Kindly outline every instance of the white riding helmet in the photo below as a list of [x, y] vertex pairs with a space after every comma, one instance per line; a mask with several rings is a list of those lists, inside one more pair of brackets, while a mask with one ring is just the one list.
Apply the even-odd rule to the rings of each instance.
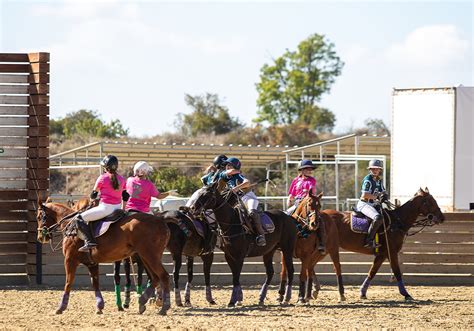
[[153, 167], [149, 166], [147, 162], [143, 161], [139, 161], [134, 165], [133, 170], [134, 176], [143, 176], [153, 171]]

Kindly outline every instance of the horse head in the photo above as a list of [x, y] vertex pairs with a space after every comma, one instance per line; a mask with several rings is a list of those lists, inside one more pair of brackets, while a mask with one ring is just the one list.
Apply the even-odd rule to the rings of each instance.
[[213, 209], [217, 204], [217, 196], [219, 195], [218, 188], [218, 181], [216, 181], [209, 185], [203, 187], [197, 191], [193, 198], [189, 202], [190, 207], [189, 208], [193, 215], [199, 215], [203, 211], [207, 209]]
[[[38, 228], [37, 229], [38, 232], [37, 239], [40, 243], [46, 243], [50, 241], [52, 237], [51, 232], [50, 234], [49, 228], [56, 223], [56, 213], [49, 207], [39, 199], [37, 200], [38, 207], [36, 216]], [[50, 205], [53, 203], [49, 202], [46, 204]]]
[[421, 187], [416, 194], [414, 198], [419, 200], [419, 214], [424, 217], [426, 217], [428, 221], [433, 223], [438, 224], [443, 222], [445, 218], [433, 196], [430, 194], [428, 188], [423, 189]]
[[314, 231], [318, 229], [319, 224], [321, 205], [321, 200], [323, 193], [317, 194], [319, 195], [314, 195], [311, 190], [310, 190], [306, 197], [302, 199], [294, 213], [297, 217], [297, 220], [302, 221], [306, 227], [307, 226], [310, 231]]

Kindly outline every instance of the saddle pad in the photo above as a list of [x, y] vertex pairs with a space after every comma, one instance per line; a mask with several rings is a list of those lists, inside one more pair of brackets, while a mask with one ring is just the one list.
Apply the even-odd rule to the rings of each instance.
[[125, 211], [121, 210], [123, 209], [120, 209], [116, 210], [110, 215], [100, 220], [93, 222], [92, 223], [92, 232], [95, 238], [99, 237], [105, 233], [109, 229], [110, 225], [120, 220], [126, 216], [128, 216]]
[[363, 233], [367, 234], [370, 224], [369, 220], [366, 218], [359, 217], [353, 213], [351, 213], [351, 230], [354, 232], [359, 233]]
[[204, 238], [205, 236], [205, 231], [204, 226], [201, 221], [196, 219], [192, 219], [192, 221], [197, 232], [200, 236]]
[[275, 226], [273, 222], [269, 216], [265, 213], [261, 213], [260, 215], [262, 224], [262, 226], [266, 234], [269, 234], [274, 232], [275, 228]]

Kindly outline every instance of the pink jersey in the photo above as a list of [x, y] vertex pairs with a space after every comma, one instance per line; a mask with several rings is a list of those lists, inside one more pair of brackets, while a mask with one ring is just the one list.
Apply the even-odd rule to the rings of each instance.
[[309, 191], [312, 190], [313, 194], [316, 194], [316, 179], [313, 177], [309, 176], [307, 177], [299, 176], [295, 178], [294, 178], [291, 184], [289, 191], [289, 195], [290, 195], [298, 199], [300, 199], [306, 196]]
[[158, 197], [160, 193], [152, 182], [146, 179], [141, 179], [138, 177], [130, 177], [127, 179], [126, 188], [127, 192], [130, 194], [130, 198], [127, 203], [126, 208], [127, 210], [131, 209], [147, 213], [150, 211], [150, 205], [151, 197]]
[[105, 173], [98, 177], [95, 186], [98, 192], [100, 192], [100, 201], [107, 204], [114, 204], [112, 205], [120, 204], [122, 200], [122, 193], [125, 188], [125, 179], [121, 176], [117, 174], [116, 175], [119, 182], [119, 188], [115, 191], [112, 184], [111, 173]]

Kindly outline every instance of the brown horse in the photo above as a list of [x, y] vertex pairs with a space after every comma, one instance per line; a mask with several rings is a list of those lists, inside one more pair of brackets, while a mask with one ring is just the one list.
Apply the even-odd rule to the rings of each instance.
[[[299, 289], [298, 303], [306, 303], [312, 298], [316, 299], [319, 291], [319, 284], [314, 274], [314, 267], [320, 261], [329, 253], [332, 260], [337, 277], [340, 301], [345, 301], [344, 291], [339, 253], [338, 231], [335, 223], [331, 221], [331, 217], [321, 211], [321, 198], [323, 194], [313, 195], [310, 190], [308, 195], [301, 201], [292, 216], [299, 223], [300, 233], [297, 238], [295, 247], [294, 256], [301, 260], [300, 280]], [[327, 238], [326, 243], [326, 253], [322, 254], [317, 248], [319, 242], [315, 231], [317, 230], [319, 226], [324, 226]], [[281, 275], [281, 283], [284, 283], [286, 279], [286, 269], [283, 263]], [[279, 296], [279, 300], [281, 300], [283, 291], [280, 287]], [[314, 291], [312, 294], [312, 287], [314, 284]]]
[[[76, 236], [64, 236], [62, 243], [66, 276], [66, 281], [62, 299], [56, 313], [60, 314], [67, 308], [71, 287], [74, 281], [76, 269], [80, 263], [88, 267], [96, 297], [96, 312], [101, 314], [104, 307], [104, 302], [99, 287], [99, 263], [112, 262], [126, 258], [134, 254], [138, 253], [147, 268], [150, 272], [152, 277], [152, 286], [143, 293], [139, 300], [139, 313], [143, 313], [146, 308], [145, 303], [160, 282], [163, 298], [163, 305], [159, 313], [164, 316], [170, 307], [170, 299], [169, 276], [161, 261], [162, 255], [170, 236], [169, 230], [162, 218], [147, 214], [138, 213], [126, 217], [111, 226], [109, 230], [97, 239], [99, 245], [90, 252], [79, 252], [78, 248], [82, 246], [82, 241]], [[50, 241], [55, 231], [64, 232], [71, 218], [66, 216], [73, 214], [74, 211], [65, 205], [57, 203], [48, 203], [44, 204], [38, 201], [37, 221], [38, 225], [38, 242], [45, 243]]]

